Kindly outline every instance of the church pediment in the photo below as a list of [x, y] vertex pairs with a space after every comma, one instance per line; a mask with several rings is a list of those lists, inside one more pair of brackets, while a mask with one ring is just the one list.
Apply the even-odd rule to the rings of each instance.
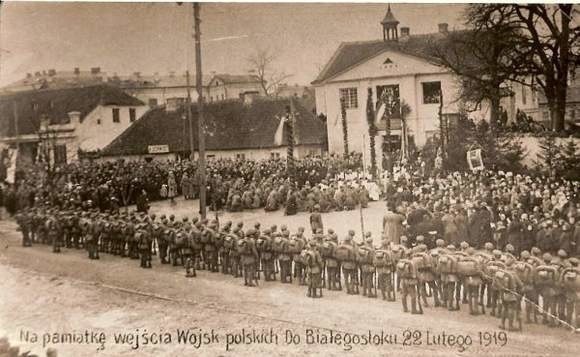
[[391, 50], [386, 50], [371, 58], [354, 66], [333, 78], [328, 82], [357, 80], [373, 78], [394, 77], [409, 75], [429, 73], [445, 73], [445, 69], [432, 63], [425, 59], [405, 54]]

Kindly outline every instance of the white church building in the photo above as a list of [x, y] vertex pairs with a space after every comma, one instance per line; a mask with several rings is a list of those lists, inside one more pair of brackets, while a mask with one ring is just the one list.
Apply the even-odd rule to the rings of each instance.
[[[366, 112], [369, 89], [372, 90], [373, 106], [386, 89], [397, 103], [403, 101], [410, 107], [410, 112], [406, 117], [409, 140], [419, 147], [423, 146], [429, 138], [439, 133], [439, 123], [440, 97], [444, 98], [441, 112], [448, 118], [456, 116], [460, 109], [461, 104], [458, 100], [459, 84], [453, 74], [436, 62], [429, 54], [429, 49], [435, 41], [444, 40], [448, 33], [448, 25], [443, 23], [438, 25], [438, 32], [429, 34], [411, 35], [409, 27], [398, 27], [399, 23], [394, 16], [389, 6], [387, 13], [381, 23], [383, 35], [381, 40], [346, 42], [341, 44], [312, 83], [315, 89], [316, 107], [317, 113], [325, 115], [327, 119], [329, 153], [342, 153], [344, 148], [343, 131], [341, 116], [341, 97], [345, 101], [348, 135], [349, 150], [370, 154], [368, 125]], [[393, 114], [391, 122], [391, 151], [400, 146], [401, 134], [401, 121]], [[378, 130], [376, 141], [377, 162], [380, 166], [386, 133], [384, 121], [377, 124]], [[473, 119], [488, 118], [489, 114], [486, 107], [470, 114]]]

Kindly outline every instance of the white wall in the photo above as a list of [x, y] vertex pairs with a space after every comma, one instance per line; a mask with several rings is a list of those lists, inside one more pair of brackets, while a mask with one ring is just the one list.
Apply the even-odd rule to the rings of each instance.
[[[77, 137], [78, 147], [85, 151], [92, 151], [102, 149], [110, 143], [131, 125], [129, 111], [131, 107], [136, 110], [136, 121], [148, 110], [147, 106], [130, 107], [128, 106], [99, 106], [90, 113], [83, 120], [76, 128], [75, 133]], [[113, 108], [118, 108], [120, 111], [120, 121], [117, 123], [113, 122]]]
[[[272, 153], [278, 153], [280, 158], [286, 158], [287, 154], [287, 147], [279, 147], [275, 148], [253, 149], [227, 150], [206, 150], [206, 156], [208, 160], [217, 159], [236, 159], [238, 154], [243, 154], [245, 159], [252, 160], [257, 160], [268, 159], [272, 157]], [[104, 157], [99, 159], [99, 161], [115, 161], [122, 158], [128, 161], [138, 161], [147, 158], [151, 158], [156, 161], [176, 160], [178, 156], [174, 153], [166, 153], [164, 154], [127, 155], [126, 156], [112, 157]], [[322, 155], [322, 150], [321, 145], [301, 145], [294, 148], [294, 157], [300, 159], [310, 155]], [[197, 151], [195, 154], [195, 158], [197, 158]]]
[[[349, 137], [349, 151], [362, 152], [364, 147], [366, 158], [370, 157], [370, 147], [368, 143], [368, 126], [366, 116], [367, 91], [370, 86], [373, 91], [373, 104], [376, 105], [376, 86], [398, 84], [400, 96], [411, 108], [411, 112], [407, 117], [408, 122], [409, 134], [414, 136], [415, 143], [419, 146], [423, 146], [428, 137], [438, 132], [439, 126], [438, 114], [439, 104], [423, 104], [423, 82], [440, 81], [443, 94], [443, 113], [457, 113], [461, 104], [458, 100], [459, 90], [459, 85], [455, 77], [450, 73], [424, 60], [390, 51], [386, 51], [349, 71], [338, 76], [321, 85], [315, 86], [316, 107], [318, 112], [327, 115], [327, 126], [329, 142], [329, 152], [334, 153], [342, 153], [344, 148], [339, 96], [339, 89], [354, 87], [358, 89], [358, 108], [352, 109], [347, 109], [347, 121]], [[485, 119], [489, 117], [488, 106], [484, 105], [482, 109], [470, 114], [475, 119]], [[377, 136], [377, 162], [381, 161], [381, 150]], [[387, 65], [383, 64], [387, 57], [394, 63]], [[363, 135], [367, 137], [363, 148]], [[397, 130], [392, 133], [397, 134]]]

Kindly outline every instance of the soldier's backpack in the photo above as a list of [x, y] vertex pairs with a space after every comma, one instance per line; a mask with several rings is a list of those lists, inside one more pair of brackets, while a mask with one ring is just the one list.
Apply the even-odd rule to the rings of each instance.
[[285, 253], [287, 249], [288, 240], [284, 238], [280, 237], [276, 237], [274, 241], [273, 248], [274, 252], [281, 254], [281, 253]]
[[336, 245], [334, 242], [330, 241], [324, 241], [322, 245], [320, 247], [320, 251], [323, 258], [332, 258], [333, 256]]
[[401, 278], [408, 279], [412, 279], [416, 278], [416, 273], [415, 268], [412, 261], [408, 259], [402, 259], [397, 262], [396, 267], [397, 275]]
[[180, 232], [176, 234], [175, 239], [175, 243], [177, 247], [185, 247], [186, 241], [186, 237], [185, 233], [181, 232]]
[[258, 252], [263, 252], [265, 247], [265, 239], [261, 237], [259, 237], [256, 241], [256, 248]]
[[393, 263], [391, 255], [389, 251], [385, 250], [376, 250], [375, 253], [373, 261], [374, 266], [378, 268], [389, 267], [391, 267]]
[[577, 292], [580, 292], [580, 273], [576, 270], [572, 268], [565, 268], [560, 277], [561, 283], [566, 289]]
[[135, 234], [135, 238], [138, 243], [138, 248], [141, 249], [146, 249], [150, 246], [148, 244], [147, 233], [142, 231], [137, 231]]
[[206, 231], [201, 232], [201, 242], [204, 244], [210, 244], [214, 242], [211, 242], [212, 235], [210, 231], [208, 230], [204, 230]]
[[345, 262], [350, 262], [354, 261], [355, 256], [354, 253], [354, 249], [353, 247], [349, 245], [341, 244], [334, 250], [335, 257], [338, 261]]
[[421, 252], [414, 254], [413, 261], [417, 270], [428, 270], [433, 269], [434, 264], [433, 263], [433, 259], [431, 255], [427, 253]]
[[548, 265], [541, 265], [536, 268], [535, 279], [537, 285], [542, 286], [547, 286], [545, 285], [551, 286], [555, 285], [557, 276], [557, 270], [554, 266]]
[[362, 265], [363, 264], [371, 264], [373, 263], [373, 259], [372, 250], [364, 245], [358, 248], [358, 263]]
[[229, 234], [225, 236], [224, 239], [223, 245], [226, 250], [229, 250], [233, 248], [234, 246], [235, 238], [231, 235]]
[[397, 261], [403, 258], [404, 253], [405, 249], [402, 245], [394, 245], [392, 248], [392, 256], [394, 261]]
[[460, 259], [457, 263], [457, 271], [460, 275], [465, 276], [478, 276], [481, 272], [480, 265], [476, 257], [465, 257]]
[[504, 270], [499, 269], [495, 273], [493, 279], [492, 287], [499, 290], [502, 289], [514, 290], [516, 288], [515, 279], [516, 279], [511, 272]]
[[247, 240], [248, 239], [240, 239], [237, 244], [237, 250], [238, 254], [243, 255], [247, 255], [251, 254], [251, 251], [250, 246]]
[[514, 270], [517, 275], [523, 283], [528, 284], [528, 285], [533, 283], [533, 268], [531, 264], [521, 261], [519, 261], [514, 264]]
[[291, 239], [288, 243], [287, 248], [287, 252], [290, 254], [300, 254], [302, 250], [302, 246], [301, 242], [297, 239]]
[[439, 257], [437, 265], [440, 273], [449, 274], [454, 274], [456, 273], [457, 265], [457, 257], [454, 256], [450, 254], [444, 254]]

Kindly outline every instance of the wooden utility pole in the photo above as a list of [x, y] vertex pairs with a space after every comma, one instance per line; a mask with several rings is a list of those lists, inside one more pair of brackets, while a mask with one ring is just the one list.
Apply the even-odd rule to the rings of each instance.
[[192, 105], [190, 89], [190, 74], [188, 70], [186, 72], [187, 100], [187, 117], [189, 125], [189, 144], [190, 152], [190, 161], [193, 162], [194, 158], [194, 154], [193, 131], [193, 125], [192, 110], [191, 105]]
[[200, 191], [200, 214], [202, 219], [206, 219], [206, 180], [205, 135], [205, 127], [203, 103], [204, 99], [203, 93], [202, 72], [201, 45], [201, 35], [200, 26], [201, 22], [200, 15], [200, 3], [193, 3], [194, 11], [195, 42], [196, 64], [196, 87], [198, 95], [198, 101], [197, 105], [198, 115], [198, 139], [199, 149], [198, 166], [200, 182], [199, 181]]

